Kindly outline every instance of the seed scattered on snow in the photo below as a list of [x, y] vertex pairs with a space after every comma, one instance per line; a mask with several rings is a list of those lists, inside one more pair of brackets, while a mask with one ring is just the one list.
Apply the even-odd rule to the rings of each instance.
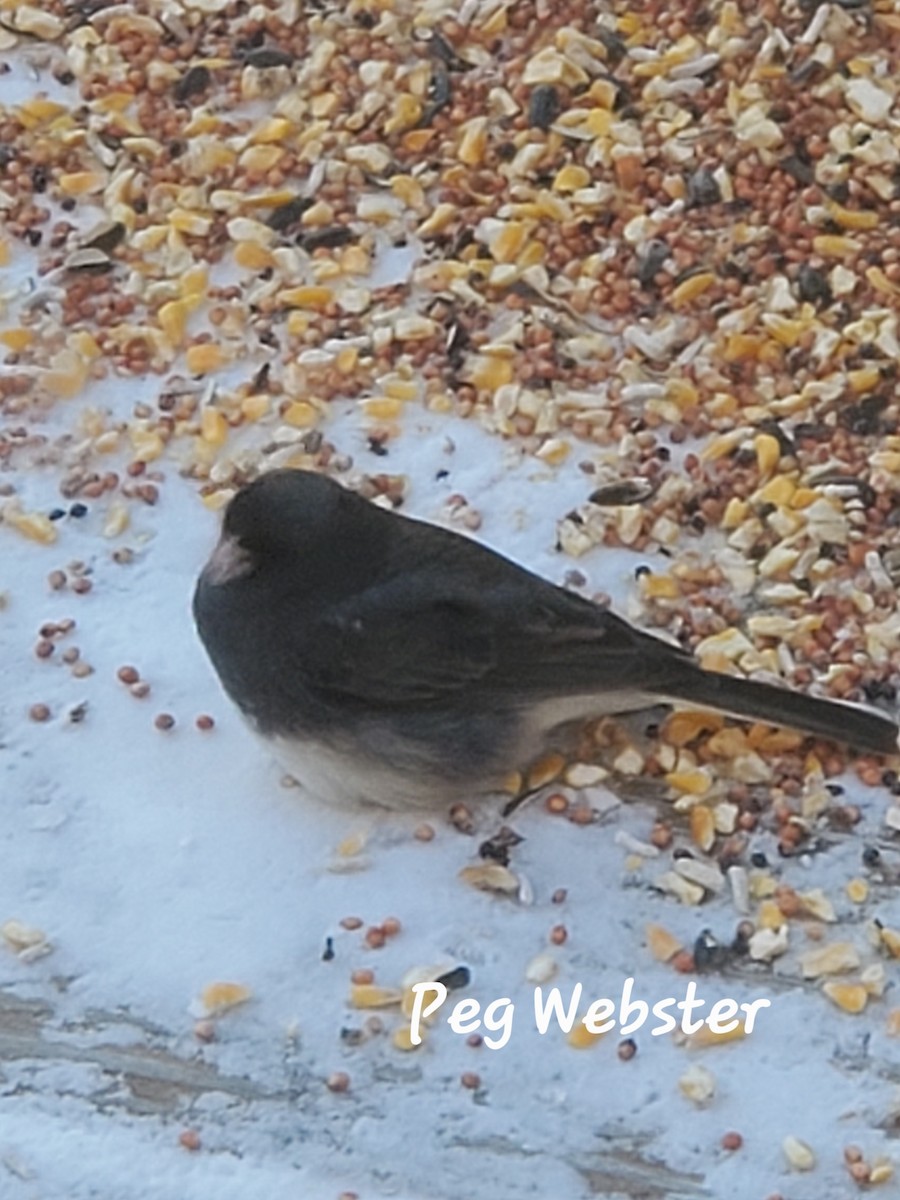
[[231, 982], [215, 982], [204, 987], [198, 1000], [192, 1006], [192, 1013], [200, 1018], [220, 1015], [251, 1000], [252, 993], [250, 989], [243, 985]]
[[699, 1064], [694, 1064], [685, 1071], [678, 1081], [678, 1086], [682, 1095], [692, 1103], [700, 1107], [707, 1105], [714, 1097], [716, 1089], [716, 1081], [714, 1075], [706, 1068]]
[[52, 946], [43, 930], [25, 923], [16, 919], [9, 919], [0, 926], [0, 936], [9, 949], [23, 961], [32, 961], [51, 952]]
[[800, 963], [803, 976], [808, 979], [843, 973], [858, 969], [860, 965], [859, 953], [854, 945], [848, 942], [837, 942], [807, 952], [801, 956]]
[[816, 1159], [813, 1151], [809, 1145], [792, 1135], [788, 1135], [782, 1142], [782, 1149], [790, 1169], [797, 1171], [810, 1171], [816, 1166]]
[[459, 878], [470, 886], [480, 890], [509, 895], [517, 895], [520, 887], [520, 879], [506, 867], [495, 863], [488, 863], [463, 868], [459, 873]]

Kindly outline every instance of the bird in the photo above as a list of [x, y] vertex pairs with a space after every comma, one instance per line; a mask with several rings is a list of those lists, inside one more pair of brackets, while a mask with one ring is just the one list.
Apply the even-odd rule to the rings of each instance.
[[896, 754], [899, 728], [887, 715], [864, 706], [810, 696], [778, 685], [706, 670], [683, 649], [636, 627], [606, 608], [552, 583], [466, 535], [379, 506], [320, 472], [286, 468], [266, 472], [237, 491], [225, 508], [219, 541], [197, 580], [192, 608], [199, 636], [226, 693], [298, 783], [328, 805], [372, 804], [394, 809], [429, 808], [496, 794], [514, 767], [539, 759], [575, 723], [665, 705], [707, 710], [813, 734], [878, 755]]

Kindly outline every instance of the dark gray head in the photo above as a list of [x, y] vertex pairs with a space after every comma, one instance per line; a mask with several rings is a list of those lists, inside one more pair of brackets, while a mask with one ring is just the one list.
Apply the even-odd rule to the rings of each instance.
[[332, 545], [341, 526], [341, 517], [347, 506], [358, 499], [332, 480], [314, 472], [294, 469], [282, 469], [266, 473], [239, 491], [229, 503], [224, 516], [221, 539], [204, 572], [207, 583], [220, 584], [249, 575], [263, 564], [272, 566], [289, 560], [299, 563], [319, 556], [325, 547]]

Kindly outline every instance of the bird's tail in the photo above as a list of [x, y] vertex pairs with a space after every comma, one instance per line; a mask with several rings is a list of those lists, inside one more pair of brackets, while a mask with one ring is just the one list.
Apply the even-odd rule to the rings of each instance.
[[771, 684], [698, 669], [665, 688], [665, 699], [671, 703], [685, 703], [692, 707], [713, 709], [737, 717], [790, 728], [852, 746], [862, 751], [888, 756], [897, 755], [900, 729], [889, 717], [858, 705], [813, 697]]

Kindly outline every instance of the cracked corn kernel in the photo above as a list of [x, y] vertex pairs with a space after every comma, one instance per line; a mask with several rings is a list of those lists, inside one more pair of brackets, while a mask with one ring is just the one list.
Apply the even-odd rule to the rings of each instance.
[[692, 839], [699, 848], [705, 852], [709, 852], [714, 845], [716, 836], [715, 819], [713, 812], [705, 805], [700, 804], [691, 809], [689, 819]]
[[483, 116], [477, 116], [463, 123], [460, 127], [462, 135], [457, 152], [457, 156], [461, 162], [467, 166], [477, 166], [482, 162], [487, 148], [487, 136], [488, 118]]
[[408, 1025], [403, 1025], [394, 1032], [392, 1036], [392, 1045], [398, 1050], [402, 1052], [412, 1052], [419, 1049], [424, 1045], [427, 1038], [427, 1030], [420, 1028], [419, 1033], [420, 1042], [417, 1044], [412, 1042], [411, 1030]]
[[739, 1021], [735, 1028], [724, 1032], [715, 1032], [706, 1024], [695, 1033], [690, 1034], [685, 1041], [685, 1045], [691, 1049], [701, 1049], [724, 1044], [734, 1041], [743, 1040], [747, 1035], [744, 1021]]
[[237, 242], [234, 252], [234, 260], [237, 266], [248, 270], [261, 271], [272, 267], [275, 261], [270, 250], [256, 242], [250, 241]]
[[54, 524], [45, 515], [38, 513], [22, 513], [15, 504], [7, 504], [2, 511], [3, 522], [31, 540], [44, 544], [52, 544], [58, 539], [58, 532]]
[[189, 311], [188, 306], [184, 299], [169, 301], [161, 306], [157, 314], [157, 319], [161, 328], [173, 346], [177, 347], [181, 345], [184, 339]]
[[201, 436], [205, 442], [214, 447], [221, 447], [227, 439], [229, 428], [228, 421], [220, 410], [207, 405], [201, 412]]
[[859, 878], [854, 878], [847, 883], [846, 888], [846, 892], [848, 897], [853, 903], [860, 904], [864, 903], [868, 896], [869, 892], [869, 886], [866, 880]]
[[575, 1049], [587, 1049], [597, 1044], [605, 1035], [591, 1031], [586, 1026], [580, 1017], [566, 1037], [567, 1044]]
[[648, 924], [645, 929], [645, 936], [647, 945], [655, 959], [660, 962], [669, 962], [682, 948], [682, 943], [678, 938], [663, 927], [656, 924]]
[[715, 282], [715, 276], [710, 272], [702, 272], [689, 277], [674, 288], [670, 298], [672, 306], [677, 309], [688, 305], [695, 299], [706, 292]]
[[381, 1008], [399, 1005], [404, 997], [400, 989], [392, 989], [370, 984], [352, 984], [350, 993], [349, 1002], [352, 1007], [359, 1009]]
[[854, 1014], [861, 1013], [865, 1008], [870, 994], [862, 983], [841, 983], [834, 981], [827, 981], [823, 986], [823, 992], [836, 1006], [849, 1013]]
[[200, 995], [200, 1003], [208, 1016], [217, 1015], [248, 1002], [252, 995], [250, 989], [245, 986], [231, 982], [216, 982], [205, 986]]
[[188, 347], [185, 357], [188, 372], [193, 375], [202, 375], [219, 370], [226, 362], [226, 355], [221, 347], [213, 343], [202, 343]]
[[754, 449], [756, 453], [758, 467], [761, 475], [765, 477], [770, 476], [779, 463], [781, 456], [781, 447], [777, 438], [770, 434], [759, 434], [754, 439]]

